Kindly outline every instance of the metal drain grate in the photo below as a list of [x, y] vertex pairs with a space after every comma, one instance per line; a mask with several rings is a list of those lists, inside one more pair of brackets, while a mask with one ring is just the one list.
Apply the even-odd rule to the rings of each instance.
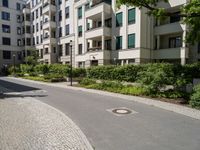
[[115, 115], [120, 116], [124, 116], [125, 115], [137, 113], [136, 111], [123, 107], [119, 107], [121, 108], [115, 108], [106, 110], [108, 111]]

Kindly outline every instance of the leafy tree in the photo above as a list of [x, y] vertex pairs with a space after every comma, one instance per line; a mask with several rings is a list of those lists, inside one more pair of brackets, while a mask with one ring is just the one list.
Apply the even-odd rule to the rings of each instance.
[[31, 53], [29, 55], [25, 57], [25, 63], [29, 65], [33, 65], [34, 66], [38, 64], [38, 61], [39, 57], [36, 49], [29, 49], [27, 50]]
[[[181, 13], [179, 14], [175, 14], [168, 12], [163, 8], [161, 8], [157, 7], [158, 1], [158, 0], [121, 0], [117, 0], [117, 7], [119, 7], [122, 5], [134, 6], [140, 8], [146, 8], [149, 10], [147, 14], [152, 15], [159, 19], [166, 17], [174, 16], [175, 15], [179, 16], [183, 18], [183, 23], [189, 25], [190, 29], [187, 35], [186, 40], [188, 43], [192, 43], [192, 44], [196, 42], [200, 42], [200, 30], [199, 25], [200, 27], [200, 0], [192, 0], [188, 3], [184, 5], [181, 9]], [[170, 0], [159, 0], [159, 3], [161, 1], [168, 3], [167, 2]]]

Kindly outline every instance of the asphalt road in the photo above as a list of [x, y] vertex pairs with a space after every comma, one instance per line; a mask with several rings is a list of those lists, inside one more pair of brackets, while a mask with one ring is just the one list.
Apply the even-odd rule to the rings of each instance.
[[[95, 148], [97, 150], [200, 150], [200, 121], [178, 114], [150, 106], [122, 99], [79, 91], [42, 85], [10, 79], [0, 77], [0, 86], [9, 89], [8, 90], [22, 93], [24, 97], [33, 97], [58, 109], [64, 113], [74, 121], [81, 129], [87, 137], [90, 142]], [[125, 107], [133, 111], [135, 113], [119, 116], [109, 111], [114, 108], [118, 108], [121, 107]], [[17, 95], [8, 95], [14, 97]]]

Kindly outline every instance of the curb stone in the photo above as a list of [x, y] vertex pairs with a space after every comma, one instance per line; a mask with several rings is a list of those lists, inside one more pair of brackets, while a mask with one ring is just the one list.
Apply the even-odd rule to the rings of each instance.
[[88, 89], [79, 87], [75, 87], [67, 86], [67, 83], [48, 83], [42, 82], [19, 78], [7, 77], [8, 79], [12, 79], [19, 80], [32, 83], [43, 85], [47, 85], [47, 86], [63, 88], [68, 89], [79, 91], [87, 92], [102, 95], [109, 96], [119, 98], [136, 102], [160, 108], [170, 111], [190, 117], [196, 119], [200, 120], [200, 111], [198, 110], [187, 107], [174, 104], [169, 103], [156, 100], [150, 99], [151, 98], [146, 98], [134, 96], [126, 95], [104, 91], [96, 90], [92, 89]]

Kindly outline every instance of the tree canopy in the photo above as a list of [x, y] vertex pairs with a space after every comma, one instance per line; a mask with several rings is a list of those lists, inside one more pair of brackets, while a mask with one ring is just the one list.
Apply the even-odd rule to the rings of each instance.
[[[179, 14], [178, 15], [183, 18], [183, 23], [189, 25], [189, 30], [187, 34], [186, 41], [186, 42], [194, 44], [196, 42], [200, 42], [200, 0], [191, 0], [190, 2], [182, 6], [180, 10], [182, 12]], [[146, 8], [149, 10], [147, 14], [152, 15], [159, 19], [161, 19], [165, 17], [169, 17], [177, 14], [172, 13], [168, 12], [163, 8], [160, 8], [156, 5], [158, 4], [158, 0], [117, 0], [117, 7], [120, 7], [121, 5], [134, 6], [140, 8]], [[159, 0], [159, 2], [164, 1], [162, 2], [168, 3], [169, 0]]]

